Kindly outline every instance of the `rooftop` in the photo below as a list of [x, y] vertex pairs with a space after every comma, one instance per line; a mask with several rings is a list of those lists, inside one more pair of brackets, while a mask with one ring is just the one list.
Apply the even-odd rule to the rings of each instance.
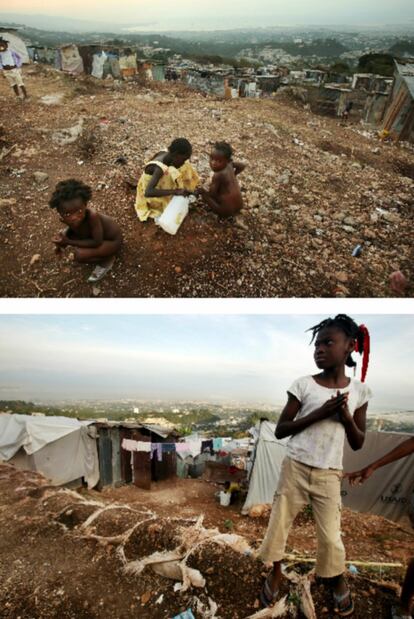
[[398, 72], [405, 81], [410, 92], [412, 97], [414, 98], [414, 58], [404, 59], [395, 60], [396, 67]]

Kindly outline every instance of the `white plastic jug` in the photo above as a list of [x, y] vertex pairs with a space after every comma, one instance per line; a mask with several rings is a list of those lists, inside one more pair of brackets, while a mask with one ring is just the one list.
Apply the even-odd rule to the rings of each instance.
[[220, 505], [222, 506], [226, 506], [226, 507], [230, 505], [231, 495], [231, 493], [229, 492], [221, 491], [220, 494]]
[[155, 221], [163, 230], [172, 235], [175, 235], [186, 216], [187, 216], [189, 208], [189, 199], [182, 196], [173, 196], [171, 200], [160, 217]]

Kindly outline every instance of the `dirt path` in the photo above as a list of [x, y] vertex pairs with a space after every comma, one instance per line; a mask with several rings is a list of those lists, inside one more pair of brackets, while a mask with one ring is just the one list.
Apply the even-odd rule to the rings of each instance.
[[[0, 256], [3, 267], [0, 276], [1, 296], [81, 297], [86, 296], [129, 297], [160, 297], [389, 296], [388, 275], [399, 268], [410, 278], [413, 226], [414, 153], [409, 149], [380, 142], [377, 138], [364, 135], [359, 126], [340, 127], [337, 120], [314, 116], [300, 104], [283, 99], [222, 101], [186, 90], [181, 85], [154, 85], [152, 91], [140, 86], [122, 84], [120, 88], [88, 78], [73, 80], [52, 70], [39, 67], [25, 70], [27, 85], [33, 99], [23, 104], [13, 99], [3, 79], [0, 83], [0, 102], [3, 114], [0, 129], [0, 153], [13, 148], [0, 162]], [[134, 189], [125, 182], [131, 175], [137, 179], [146, 160], [177, 136], [186, 136], [194, 145], [194, 163], [205, 181], [209, 175], [208, 154], [212, 141], [226, 139], [233, 145], [236, 157], [245, 160], [249, 166], [240, 177], [246, 204], [243, 230], [231, 222], [222, 222], [199, 206], [194, 208], [175, 238], [168, 235], [150, 223], [139, 224], [134, 213]], [[56, 262], [50, 238], [61, 228], [57, 217], [46, 204], [57, 181], [74, 176], [90, 184], [94, 191], [93, 205], [118, 219], [125, 233], [125, 246], [112, 274], [94, 290], [85, 282], [90, 268], [74, 268], [68, 260]], [[83, 118], [83, 135], [73, 143], [62, 146], [55, 142], [55, 132], [75, 126]], [[49, 107], [41, 102], [42, 95], [63, 94], [61, 104]], [[353, 259], [351, 252], [358, 242], [363, 245], [362, 257]], [[33, 172], [45, 172], [47, 179], [36, 182]]]
[[[148, 567], [138, 576], [124, 572], [119, 550], [122, 538], [133, 526], [135, 531], [123, 545], [127, 560], [141, 558], [157, 550], [174, 548], [182, 535], [204, 513], [204, 527], [243, 536], [254, 549], [265, 532], [267, 518], [255, 520], [240, 516], [236, 507], [221, 508], [214, 497], [217, 486], [196, 480], [181, 480], [159, 483], [150, 493], [131, 486], [97, 492], [70, 492], [49, 487], [44, 479], [36, 474], [17, 470], [7, 465], [0, 466], [0, 619], [77, 619], [138, 617], [142, 619], [170, 618], [187, 608], [193, 608], [197, 619], [204, 616], [197, 608], [197, 600], [207, 606], [209, 596], [219, 605], [217, 616], [223, 619], [242, 619], [258, 610], [257, 593], [266, 570], [253, 556], [241, 555], [230, 549], [210, 542], [191, 553], [188, 564], [202, 573], [206, 580], [205, 588], [191, 588], [185, 592], [173, 592], [173, 581], [157, 576]], [[373, 561], [404, 562], [412, 552], [414, 535], [381, 518], [345, 511], [343, 521], [344, 537], [348, 558]], [[389, 606], [397, 600], [392, 589], [372, 584], [369, 579], [400, 580], [403, 570], [382, 571], [382, 574], [364, 571], [351, 580], [358, 610], [356, 619], [390, 619]], [[314, 552], [312, 523], [304, 514], [297, 519], [289, 539], [289, 549], [300, 555]], [[334, 618], [329, 594], [322, 583], [313, 583], [312, 589], [319, 617]], [[119, 505], [117, 509], [104, 510], [87, 528], [83, 526], [89, 516], [101, 507]], [[295, 588], [285, 582], [284, 590], [295, 609]], [[286, 617], [304, 617], [292, 610]]]

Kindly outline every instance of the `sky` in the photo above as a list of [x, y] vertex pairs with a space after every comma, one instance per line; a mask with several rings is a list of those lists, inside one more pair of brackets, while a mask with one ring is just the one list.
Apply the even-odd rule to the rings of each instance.
[[206, 2], [194, 2], [194, 0], [150, 0], [124, 0], [120, 2], [115, 0], [58, 0], [15, 0], [11, 3], [5, 0], [0, 0], [0, 12], [4, 12], [40, 14], [106, 22], [114, 24], [127, 23], [132, 27], [137, 26], [153, 30], [180, 29], [238, 28], [251, 26], [258, 27], [262, 26], [318, 24], [364, 25], [405, 23], [414, 20], [414, 4], [412, 0], [396, 0], [389, 2], [374, 0], [291, 0], [287, 3], [283, 0], [229, 0], [225, 3], [220, 0], [210, 0]]
[[[20, 399], [40, 401], [89, 398], [109, 399], [132, 398], [143, 399], [208, 400], [215, 402], [263, 403], [277, 405], [284, 404], [287, 389], [296, 377], [316, 372], [313, 360], [313, 347], [309, 345], [311, 335], [304, 331], [327, 316], [313, 315], [0, 315], [0, 399]], [[356, 315], [354, 319], [367, 325], [371, 331], [372, 353], [367, 382], [375, 395], [370, 408], [377, 411], [387, 410], [414, 409], [414, 316]], [[360, 375], [360, 358], [357, 354], [358, 365], [357, 379]]]

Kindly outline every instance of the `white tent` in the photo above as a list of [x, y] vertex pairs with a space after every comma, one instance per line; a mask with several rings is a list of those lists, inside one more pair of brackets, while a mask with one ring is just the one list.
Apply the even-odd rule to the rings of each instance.
[[0, 414], [0, 460], [9, 461], [18, 467], [37, 471], [41, 473], [55, 485], [61, 485], [80, 478], [84, 476], [89, 488], [93, 488], [99, 481], [99, 466], [96, 442], [96, 429], [87, 427], [93, 422], [82, 422], [75, 419], [64, 417], [47, 417], [13, 414]]
[[[400, 521], [406, 516], [411, 498], [414, 491], [414, 454], [388, 465], [379, 470], [363, 486], [351, 487], [345, 479], [342, 486], [343, 505], [356, 511], [373, 513], [395, 521]], [[281, 465], [286, 453], [287, 439], [279, 440], [275, 437], [275, 424], [264, 420], [253, 429], [252, 433], [256, 440], [247, 497], [241, 513], [247, 514], [254, 505], [272, 504], [279, 478]], [[368, 432], [362, 449], [354, 452], [346, 442], [344, 453], [344, 471], [351, 472], [360, 469], [377, 459], [405, 440], [410, 435], [399, 433], [377, 432]]]
[[14, 33], [5, 31], [0, 31], [0, 37], [8, 41], [10, 50], [13, 51], [19, 55], [24, 65], [30, 63], [30, 60], [27, 48], [23, 40]]

